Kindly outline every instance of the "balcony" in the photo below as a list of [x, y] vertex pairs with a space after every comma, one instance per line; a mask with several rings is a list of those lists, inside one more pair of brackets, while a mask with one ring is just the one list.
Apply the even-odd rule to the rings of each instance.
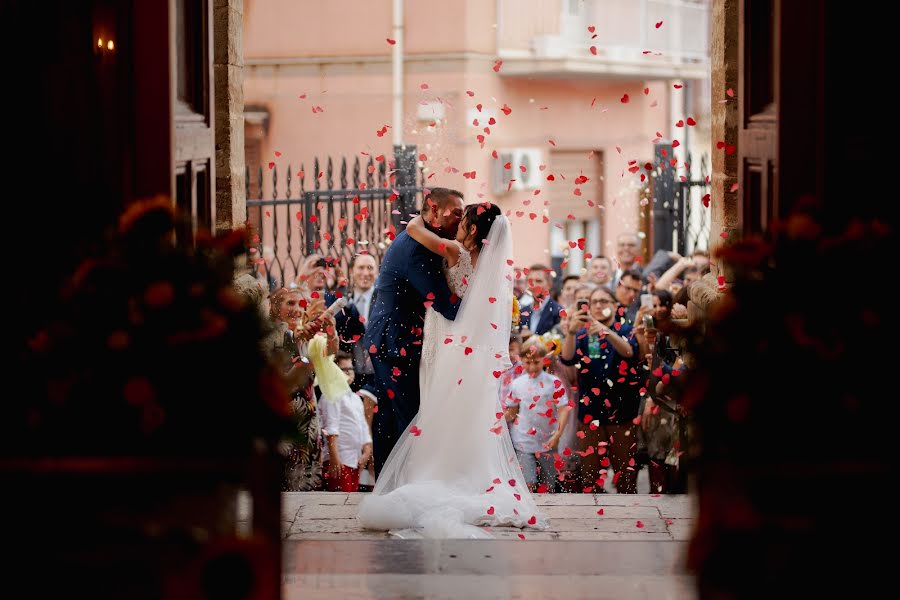
[[591, 78], [615, 80], [698, 79], [709, 77], [709, 3], [705, 0], [497, 0], [497, 51], [504, 64], [499, 74], [506, 77]]

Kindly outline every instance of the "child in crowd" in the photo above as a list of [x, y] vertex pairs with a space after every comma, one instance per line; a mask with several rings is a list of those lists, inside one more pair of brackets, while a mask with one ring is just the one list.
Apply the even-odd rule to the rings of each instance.
[[506, 406], [509, 402], [510, 387], [515, 379], [521, 375], [524, 371], [520, 358], [522, 343], [522, 339], [520, 334], [513, 332], [510, 337], [508, 349], [511, 366], [500, 376], [500, 400], [501, 406]]
[[[348, 354], [339, 351], [334, 362], [328, 357], [314, 357], [314, 362], [331, 363], [323, 368], [316, 364], [316, 371], [322, 396], [319, 406], [322, 419], [322, 432], [326, 442], [323, 450], [324, 490], [336, 492], [357, 492], [359, 487], [360, 467], [368, 462], [372, 452], [372, 437], [364, 413], [363, 403], [360, 397], [348, 388], [354, 378], [353, 358]], [[342, 376], [344, 385], [337, 379]]]
[[536, 491], [539, 483], [550, 491], [555, 490], [557, 471], [555, 464], [560, 440], [565, 430], [569, 414], [567, 391], [562, 381], [544, 370], [547, 360], [548, 349], [540, 338], [533, 336], [524, 343], [521, 356], [525, 373], [515, 378], [510, 388], [511, 400], [504, 404], [507, 421], [511, 423], [510, 432], [514, 448], [523, 471], [524, 478], [532, 492]]

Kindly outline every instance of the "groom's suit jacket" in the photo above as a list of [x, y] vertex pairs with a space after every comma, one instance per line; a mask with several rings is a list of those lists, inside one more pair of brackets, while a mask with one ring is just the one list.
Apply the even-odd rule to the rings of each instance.
[[397, 440], [418, 412], [420, 403], [419, 376], [419, 363], [421, 359], [424, 317], [427, 301], [438, 312], [448, 319], [455, 319], [461, 300], [452, 296], [442, 270], [442, 259], [411, 238], [406, 232], [401, 232], [396, 238], [383, 258], [374, 293], [364, 338], [364, 347], [371, 355], [373, 371], [373, 380], [362, 387], [362, 391], [371, 393], [378, 400], [378, 411], [374, 414], [373, 427], [375, 468], [378, 474]]
[[404, 231], [398, 235], [384, 256], [376, 283], [373, 302], [365, 330], [365, 345], [371, 353], [373, 345], [379, 358], [396, 358], [404, 355], [417, 360], [421, 355], [422, 329], [427, 301], [439, 313], [451, 320], [455, 319], [461, 301], [452, 295], [442, 270], [442, 258], [415, 241]]

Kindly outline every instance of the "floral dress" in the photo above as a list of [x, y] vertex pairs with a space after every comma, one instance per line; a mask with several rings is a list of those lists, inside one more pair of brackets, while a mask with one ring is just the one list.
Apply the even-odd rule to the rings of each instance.
[[[286, 461], [283, 485], [283, 491], [313, 491], [320, 488], [322, 480], [322, 472], [320, 423], [312, 380], [306, 385], [293, 391], [291, 404], [298, 422], [298, 437], [291, 446], [290, 453]], [[285, 333], [284, 348], [290, 348], [292, 360], [299, 359], [302, 354], [289, 335]]]

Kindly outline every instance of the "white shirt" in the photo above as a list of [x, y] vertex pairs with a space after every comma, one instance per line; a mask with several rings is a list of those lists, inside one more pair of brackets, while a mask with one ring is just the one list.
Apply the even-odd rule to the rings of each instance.
[[[321, 415], [322, 431], [324, 436], [336, 435], [340, 462], [344, 465], [357, 468], [363, 445], [373, 441], [365, 418], [363, 403], [357, 394], [350, 392], [341, 396], [337, 402], [332, 402], [323, 397], [318, 403]], [[323, 449], [323, 460], [329, 460], [329, 450], [327, 442]]]
[[517, 419], [511, 424], [510, 431], [513, 445], [516, 450], [529, 453], [546, 452], [543, 446], [559, 427], [557, 408], [568, 406], [568, 399], [565, 387], [560, 379], [543, 371], [539, 376], [533, 379], [526, 373], [515, 379], [509, 389], [512, 396], [511, 407], [518, 403], [519, 410]]
[[541, 302], [539, 307], [533, 307], [530, 317], [529, 325], [529, 329], [533, 332], [537, 330], [541, 317], [547, 303], [547, 297]]
[[[368, 349], [364, 344], [363, 338], [360, 338], [353, 347], [352, 351], [353, 357], [353, 363], [357, 374], [373, 374], [374, 371], [369, 354]], [[374, 285], [364, 292], [354, 292], [352, 300], [362, 318], [363, 327], [367, 328], [369, 315], [375, 288]]]
[[359, 313], [364, 319], [364, 326], [367, 325], [371, 306], [372, 297], [375, 288], [374, 285], [364, 292], [354, 291], [353, 301], [356, 306]]
[[532, 297], [529, 292], [525, 292], [519, 300], [520, 309], [524, 309], [533, 305], [534, 301], [533, 295]]

